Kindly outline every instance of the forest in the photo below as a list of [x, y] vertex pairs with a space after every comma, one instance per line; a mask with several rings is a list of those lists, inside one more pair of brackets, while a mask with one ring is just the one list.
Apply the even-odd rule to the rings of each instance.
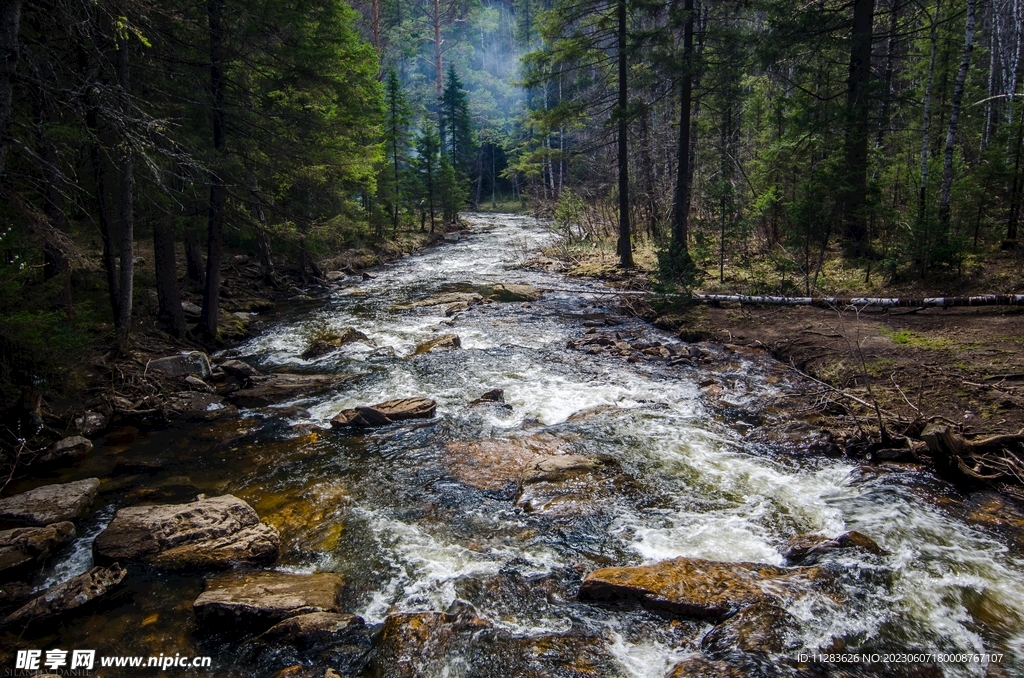
[[[656, 267], [668, 283], [724, 283], [727, 262], [746, 293], [813, 293], [823, 268], [836, 261], [887, 282], [976, 272], [987, 255], [1003, 251], [1016, 267], [1022, 195], [1021, 9], [1015, 0], [910, 2], [902, 0], [809, 3], [616, 0], [612, 2], [410, 0], [310, 3], [34, 3], [21, 0], [5, 4], [0, 106], [3, 243], [3, 382], [29, 378], [21, 366], [45, 344], [80, 352], [103, 324], [122, 350], [128, 346], [141, 285], [155, 287], [162, 321], [176, 337], [192, 332], [181, 313], [175, 257], [187, 257], [189, 283], [204, 290], [197, 336], [217, 337], [220, 273], [225, 243], [259, 256], [269, 286], [275, 285], [274, 253], [293, 261], [303, 280], [320, 273], [316, 257], [457, 219], [458, 211], [511, 203], [549, 218], [569, 242], [614, 243], [620, 266], [631, 266], [637, 245], [658, 253]], [[153, 240], [153, 270], [136, 270], [133, 243]]]

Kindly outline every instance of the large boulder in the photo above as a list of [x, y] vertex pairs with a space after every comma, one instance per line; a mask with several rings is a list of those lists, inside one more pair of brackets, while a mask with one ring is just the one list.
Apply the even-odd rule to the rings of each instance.
[[52, 551], [73, 539], [76, 533], [74, 525], [70, 522], [61, 522], [43, 527], [24, 527], [0, 531], [0, 577], [11, 578], [28, 568], [43, 561]]
[[436, 402], [426, 398], [408, 398], [387, 401], [370, 406], [360, 406], [342, 411], [331, 420], [332, 427], [370, 427], [387, 425], [397, 421], [420, 418], [434, 418], [436, 411]]
[[203, 379], [211, 376], [211, 368], [209, 356], [203, 352], [193, 351], [150, 360], [147, 369], [162, 373], [170, 377], [184, 377], [190, 375], [195, 375]]
[[417, 345], [414, 351], [414, 355], [421, 355], [435, 350], [444, 349], [456, 349], [461, 348], [461, 339], [455, 334], [445, 334]]
[[249, 663], [250, 655], [256, 664], [265, 665], [295, 662], [300, 668], [278, 674], [292, 678], [306, 676], [317, 678], [361, 675], [370, 659], [376, 627], [366, 625], [361, 617], [353, 615], [328, 612], [314, 612], [285, 619], [245, 644], [242, 649], [245, 663]]
[[0, 522], [36, 526], [44, 526], [59, 522], [72, 521], [83, 515], [92, 504], [97, 494], [100, 484], [96, 477], [68, 483], [47, 485], [0, 500]]
[[116, 563], [107, 568], [97, 567], [47, 591], [16, 610], [0, 621], [0, 626], [23, 628], [32, 624], [45, 621], [79, 609], [99, 598], [120, 584], [126, 575], [126, 571]]
[[584, 578], [579, 591], [579, 599], [601, 601], [633, 600], [649, 609], [711, 620], [722, 620], [734, 614], [744, 607], [764, 602], [778, 604], [786, 594], [802, 591], [824, 575], [818, 568], [785, 568], [765, 564], [741, 562], [730, 563], [680, 557], [648, 566], [603, 568], [590, 573]]
[[236, 404], [243, 407], [265, 407], [279, 402], [316, 395], [341, 386], [351, 381], [356, 375], [349, 374], [329, 375], [280, 374], [263, 376], [250, 378], [246, 387], [231, 394], [230, 398]]
[[199, 622], [204, 625], [226, 625], [246, 629], [266, 629], [288, 618], [320, 612], [340, 612], [338, 599], [344, 586], [344, 577], [333, 573], [295, 574], [269, 571], [265, 572], [233, 573], [211, 579], [207, 584], [207, 589], [194, 601], [193, 608]]
[[141, 562], [168, 569], [221, 568], [241, 564], [257, 565], [273, 562], [278, 556], [280, 538], [276, 528], [261, 522], [255, 511], [245, 502], [230, 494], [189, 503], [131, 507], [119, 510], [109, 525], [95, 540], [94, 549], [97, 557], [109, 560]]
[[80, 459], [88, 455], [93, 449], [92, 441], [82, 436], [71, 436], [62, 439], [53, 444], [50, 448], [34, 460], [34, 463], [47, 464], [63, 463]]

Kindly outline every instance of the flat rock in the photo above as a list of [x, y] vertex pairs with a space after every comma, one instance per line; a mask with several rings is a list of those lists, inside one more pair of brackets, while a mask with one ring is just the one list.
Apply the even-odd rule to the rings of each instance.
[[344, 586], [344, 577], [335, 573], [296, 574], [268, 571], [226, 574], [210, 580], [205, 591], [194, 602], [193, 609], [200, 624], [232, 624], [247, 628], [259, 627], [268, 628], [290, 617], [321, 612], [338, 612], [338, 598]]
[[11, 578], [28, 567], [41, 562], [55, 549], [72, 540], [77, 532], [72, 522], [60, 522], [43, 527], [24, 527], [0, 531], [0, 576]]
[[482, 302], [483, 298], [480, 294], [474, 293], [443, 293], [405, 304], [396, 306], [394, 310], [405, 310], [423, 307], [452, 304], [464, 303], [471, 306]]
[[239, 413], [236, 406], [226, 401], [224, 397], [212, 393], [197, 391], [183, 391], [172, 394], [165, 400], [165, 411], [168, 418], [196, 421], [212, 421], [237, 417]]
[[90, 507], [97, 494], [100, 484], [96, 477], [68, 483], [47, 485], [0, 500], [0, 521], [23, 525], [44, 526], [65, 521], [72, 521], [83, 515]]
[[203, 352], [193, 351], [155, 359], [149, 361], [147, 369], [162, 373], [171, 377], [183, 377], [194, 374], [203, 380], [211, 375], [211, 368], [209, 356]]
[[496, 285], [492, 289], [488, 298], [502, 302], [530, 302], [539, 300], [541, 297], [541, 291], [531, 285], [505, 283]]
[[704, 636], [701, 642], [701, 650], [710, 657], [715, 658], [724, 656], [734, 651], [779, 654], [800, 648], [799, 630], [800, 626], [798, 621], [784, 609], [766, 602], [762, 602], [748, 607], [716, 626]]
[[681, 557], [647, 566], [603, 568], [590, 573], [583, 580], [579, 593], [581, 600], [618, 601], [636, 601], [646, 608], [680, 615], [712, 620], [723, 620], [744, 607], [762, 602], [777, 603], [789, 594], [807, 586], [824, 575], [818, 568], [784, 568], [765, 564], [741, 562], [731, 563]]
[[675, 665], [665, 678], [780, 678], [784, 676], [792, 676], [796, 678], [799, 674], [786, 667], [779, 666], [761, 657], [744, 655], [738, 653], [727, 660], [716, 660], [701, 654], [691, 655]]
[[459, 481], [481, 490], [498, 491], [517, 485], [524, 471], [532, 463], [553, 455], [565, 454], [568, 450], [565, 444], [553, 436], [543, 434], [528, 437], [471, 441], [453, 441], [446, 444], [443, 461], [449, 473]]
[[873, 539], [857, 531], [848, 531], [833, 539], [820, 535], [798, 535], [791, 538], [788, 542], [783, 554], [788, 564], [812, 564], [818, 561], [825, 554], [842, 549], [857, 549], [875, 555], [882, 555], [886, 553]]
[[417, 345], [414, 351], [414, 355], [419, 355], [427, 353], [434, 350], [449, 349], [456, 349], [461, 348], [461, 340], [456, 334], [445, 334]]
[[327, 612], [313, 612], [288, 618], [275, 625], [259, 636], [260, 641], [275, 645], [286, 644], [301, 650], [307, 650], [341, 641], [354, 631], [361, 632], [365, 629], [364, 619], [356, 615]]
[[406, 398], [387, 401], [370, 406], [359, 406], [342, 411], [331, 420], [332, 427], [366, 427], [383, 426], [398, 421], [421, 418], [434, 418], [436, 411], [436, 402], [426, 398]]
[[103, 596], [109, 591], [119, 585], [128, 573], [116, 563], [108, 567], [97, 567], [47, 591], [13, 612], [0, 622], [0, 626], [15, 626], [22, 627], [45, 621], [76, 610]]
[[249, 378], [247, 387], [234, 392], [229, 396], [233, 403], [243, 407], [263, 407], [283, 401], [316, 395], [344, 385], [352, 380], [356, 375], [349, 374], [329, 375], [280, 374]]
[[45, 452], [35, 459], [33, 463], [46, 464], [61, 463], [84, 458], [93, 450], [93, 445], [90, 440], [82, 436], [71, 436], [56, 442]]
[[363, 333], [351, 327], [346, 327], [339, 333], [313, 341], [307, 349], [302, 353], [300, 357], [306, 360], [316, 359], [338, 350], [343, 346], [347, 344], [359, 341], [368, 342], [369, 338]]
[[255, 368], [243, 361], [235, 359], [231, 359], [222, 361], [219, 365], [226, 373], [240, 379], [244, 379], [261, 376], [261, 373]]
[[109, 525], [95, 540], [94, 549], [97, 556], [109, 560], [141, 562], [168, 569], [221, 568], [241, 564], [257, 565], [273, 562], [278, 556], [280, 538], [277, 529], [261, 521], [254, 510], [245, 502], [231, 494], [183, 504], [171, 504], [131, 507], [119, 510]]
[[518, 493], [515, 500], [516, 505], [528, 512], [543, 512], [551, 515], [564, 516], [586, 514], [601, 510], [605, 500], [632, 496], [637, 485], [633, 479], [623, 472], [619, 464], [611, 457], [583, 455], [561, 455], [539, 458], [527, 463], [520, 478]]

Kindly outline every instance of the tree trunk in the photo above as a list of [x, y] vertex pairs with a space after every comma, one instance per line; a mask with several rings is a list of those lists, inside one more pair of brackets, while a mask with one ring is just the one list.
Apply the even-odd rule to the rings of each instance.
[[889, 27], [886, 48], [884, 83], [884, 92], [881, 104], [880, 120], [876, 134], [875, 147], [882, 147], [883, 139], [890, 123], [890, 112], [892, 97], [892, 90], [898, 23], [898, 15], [900, 7], [900, 0], [891, 0], [890, 7]]
[[847, 253], [853, 256], [863, 256], [868, 254], [869, 247], [866, 223], [865, 204], [867, 189], [868, 139], [870, 119], [870, 104], [868, 98], [868, 88], [870, 77], [872, 30], [874, 11], [874, 0], [855, 0], [850, 52], [846, 129], [844, 147], [846, 173], [843, 204], [844, 234]]
[[[120, 269], [118, 313], [116, 324], [118, 346], [122, 351], [127, 349], [132, 317], [134, 260], [134, 176], [132, 150], [127, 138], [122, 138], [120, 215], [121, 219], [120, 248]], [[119, 39], [117, 47], [117, 68], [121, 101], [121, 114], [126, 117], [130, 116], [129, 43], [128, 39]]]
[[19, 49], [18, 40], [22, 0], [4, 0], [0, 9], [0, 181], [4, 176], [9, 148], [10, 125], [13, 99], [13, 85]]
[[939, 19], [941, 3], [937, 3], [930, 31], [930, 38], [931, 50], [924, 103], [922, 125], [921, 176], [918, 199], [918, 223], [920, 227], [924, 227], [926, 212], [926, 196], [929, 171], [928, 162], [930, 135], [930, 123], [932, 95], [937, 48], [937, 28]]
[[443, 72], [441, 27], [442, 23], [440, 0], [430, 0], [431, 18], [433, 33], [434, 51], [435, 85], [440, 141], [441, 153], [446, 146], [443, 104]]
[[[117, 256], [114, 249], [114, 236], [108, 212], [105, 175], [101, 149], [97, 138], [90, 144], [89, 155], [95, 184], [98, 218], [103, 250], [103, 260], [108, 288], [108, 296], [112, 313], [112, 318], [116, 321], [119, 316], [119, 288], [117, 264]], [[86, 124], [93, 136], [98, 138], [98, 113], [93, 101], [86, 113]]]
[[620, 266], [624, 268], [633, 268], [630, 228], [627, 131], [628, 95], [626, 42], [627, 38], [627, 23], [626, 0], [617, 0], [618, 36], [617, 40], [618, 60], [618, 177], [619, 203], [619, 231], [617, 249]]
[[954, 87], [954, 91], [943, 159], [943, 170], [939, 209], [939, 237], [942, 242], [948, 240], [950, 219], [951, 191], [953, 176], [953, 156], [955, 135], [957, 131], [966, 79], [974, 43], [975, 14], [976, 0], [968, 0], [964, 50]]
[[188, 329], [182, 307], [178, 285], [173, 233], [168, 223], [162, 219], [157, 219], [153, 226], [154, 250], [154, 261], [159, 311], [159, 318], [170, 326], [172, 334], [179, 338], [186, 336]]
[[195, 284], [201, 290], [205, 286], [205, 267], [203, 259], [201, 247], [198, 236], [192, 229], [186, 231], [184, 241], [186, 260], [187, 277], [190, 282]]
[[213, 122], [213, 145], [221, 167], [212, 169], [209, 177], [211, 182], [208, 215], [208, 234], [206, 275], [200, 324], [209, 338], [216, 338], [219, 318], [220, 267], [223, 247], [223, 230], [226, 199], [226, 187], [221, 173], [226, 153], [225, 120], [224, 30], [222, 24], [223, 0], [208, 0], [211, 67], [211, 86]]
[[684, 5], [685, 19], [683, 45], [683, 65], [681, 83], [679, 136], [677, 152], [677, 174], [674, 198], [670, 255], [674, 259], [673, 263], [680, 271], [691, 266], [692, 262], [688, 250], [688, 223], [690, 184], [692, 173], [690, 164], [692, 91], [694, 66], [693, 53], [694, 0], [685, 0]]

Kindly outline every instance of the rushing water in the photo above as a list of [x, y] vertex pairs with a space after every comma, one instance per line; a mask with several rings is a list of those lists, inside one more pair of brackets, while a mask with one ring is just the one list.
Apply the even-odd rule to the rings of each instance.
[[[789, 602], [789, 612], [802, 622], [804, 648], [881, 652], [1002, 652], [1004, 675], [1024, 675], [1024, 557], [997, 532], [967, 521], [960, 503], [945, 500], [949, 490], [926, 474], [912, 471], [864, 472], [855, 462], [790, 454], [751, 440], [746, 414], [777, 420], [785, 414], [764, 408], [787, 384], [766, 359], [711, 348], [716, 376], [728, 388], [713, 402], [699, 386], [706, 369], [571, 351], [565, 345], [604, 319], [616, 324], [598, 330], [677, 344], [672, 336], [613, 313], [600, 283], [573, 281], [519, 265], [552, 237], [542, 225], [527, 217], [473, 215], [471, 235], [383, 267], [374, 278], [334, 290], [326, 304], [298, 310], [240, 349], [241, 357], [263, 370], [361, 374], [361, 378], [335, 393], [243, 415], [243, 420], [150, 434], [125, 447], [107, 446], [75, 474], [108, 474], [119, 459], [154, 458], [164, 465], [151, 476], [116, 476], [104, 483], [103, 496], [118, 506], [146, 501], [186, 501], [198, 493], [236, 493], [282, 530], [285, 545], [277, 568], [297, 572], [334, 571], [346, 574], [346, 609], [377, 623], [393, 612], [445, 610], [457, 601], [468, 601], [479, 615], [517, 639], [569, 637], [561, 651], [571, 658], [590, 646], [610, 658], [602, 674], [659, 678], [695, 648], [708, 625], [673, 623], [642, 611], [606, 609], [573, 600], [581, 575], [601, 566], [649, 563], [678, 556], [781, 564], [780, 549], [792, 535], [860, 530], [881, 544], [885, 556], [839, 550], [822, 561], [837, 579], [827, 593], [810, 592]], [[271, 670], [238, 661], [234, 644], [210, 643], [194, 625], [190, 605], [203, 586], [199, 577], [133, 571], [128, 585], [92, 617], [63, 629], [53, 642], [72, 647], [101, 647], [105, 654], [213, 654], [218, 675], [253, 675]], [[576, 454], [605, 454], [619, 462], [625, 479], [614, 491], [598, 488], [561, 512], [525, 512], [514, 504], [515, 487], [473, 483], [458, 458], [458, 444], [497, 439], [557, 440]], [[343, 408], [412, 396], [432, 397], [439, 404], [436, 420], [356, 432], [330, 431], [329, 419]], [[449, 318], [441, 307], [395, 308], [436, 293], [475, 291], [496, 283], [523, 283], [549, 290], [539, 302], [480, 304]], [[362, 331], [372, 339], [310, 362], [299, 357], [313, 336], [348, 327]], [[490, 675], [477, 656], [488, 650], [471, 646], [435, 665], [423, 664], [424, 675]], [[66, 563], [46, 574], [50, 583], [89, 567], [89, 542], [112, 515], [109, 510], [96, 517]], [[440, 333], [458, 333], [462, 349], [413, 356], [414, 347]], [[502, 388], [509, 408], [468, 406], [469, 401], [492, 388]], [[986, 675], [986, 664], [944, 664], [946, 675]], [[496, 662], [493, 676], [510, 675]]]

